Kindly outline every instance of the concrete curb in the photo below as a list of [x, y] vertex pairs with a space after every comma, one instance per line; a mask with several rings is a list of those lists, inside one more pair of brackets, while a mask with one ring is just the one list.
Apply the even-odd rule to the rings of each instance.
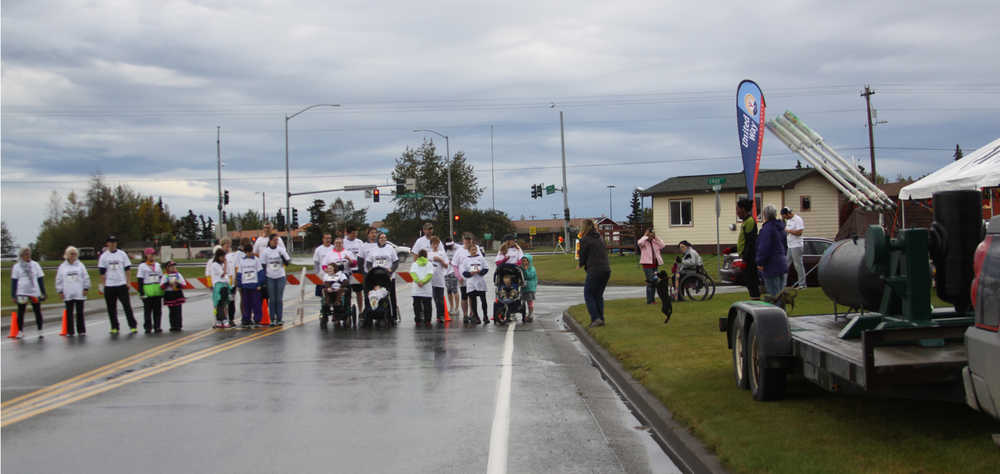
[[604, 376], [623, 397], [636, 416], [652, 431], [657, 442], [681, 470], [688, 473], [726, 473], [717, 457], [712, 453], [682, 425], [675, 421], [673, 415], [659, 400], [637, 381], [631, 377], [618, 360], [597, 343], [583, 327], [571, 317], [567, 310], [562, 313], [563, 324], [573, 331], [590, 353], [593, 363]]

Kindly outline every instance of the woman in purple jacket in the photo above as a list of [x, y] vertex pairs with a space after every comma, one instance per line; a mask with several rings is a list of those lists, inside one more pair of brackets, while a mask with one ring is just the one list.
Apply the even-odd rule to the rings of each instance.
[[777, 210], [774, 206], [769, 204], [763, 210], [764, 223], [757, 238], [757, 246], [756, 261], [758, 270], [762, 276], [767, 294], [774, 298], [783, 290], [787, 268], [786, 256], [787, 252], [787, 245], [786, 234], [783, 221], [777, 218]]
[[640, 250], [640, 263], [645, 274], [646, 286], [646, 303], [651, 304], [655, 303], [656, 288], [656, 275], [658, 266], [663, 264], [661, 251], [665, 245], [661, 240], [656, 237], [654, 230], [651, 228], [644, 233], [643, 237], [639, 239], [637, 243]]

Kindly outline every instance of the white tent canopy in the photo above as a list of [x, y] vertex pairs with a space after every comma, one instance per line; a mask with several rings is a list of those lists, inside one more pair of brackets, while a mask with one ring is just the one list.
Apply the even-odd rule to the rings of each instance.
[[980, 190], [985, 187], [1000, 186], [1000, 137], [992, 142], [978, 149], [966, 156], [913, 183], [902, 188], [899, 193], [899, 199], [926, 199], [931, 198], [934, 192], [956, 190]]

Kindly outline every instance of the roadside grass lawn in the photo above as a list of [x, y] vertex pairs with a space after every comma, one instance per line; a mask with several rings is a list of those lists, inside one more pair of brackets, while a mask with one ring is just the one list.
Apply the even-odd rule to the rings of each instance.
[[[11, 297], [11, 268], [5, 268], [0, 271], [0, 296], [2, 303], [0, 310], [4, 311], [4, 316], [10, 311], [16, 310], [16, 305]], [[44, 282], [48, 297], [42, 304], [63, 303], [55, 291], [55, 282], [56, 270], [44, 270]], [[95, 265], [86, 265], [91, 279], [91, 289], [87, 296], [87, 300], [104, 299], [97, 289], [100, 283], [100, 274]], [[187, 279], [205, 276], [204, 267], [199, 265], [194, 267], [178, 267], [179, 272]], [[302, 266], [294, 263], [285, 268], [287, 272], [293, 274], [297, 277]], [[131, 274], [131, 281], [135, 282], [136, 270], [139, 264], [134, 262]], [[30, 304], [27, 310], [30, 314]], [[311, 271], [311, 267], [306, 270]]]
[[[932, 473], [945, 472], [971, 472], [996, 473], [1000, 464], [1000, 449], [992, 442], [991, 433], [1000, 433], [1000, 423], [959, 403], [880, 399], [827, 393], [801, 378], [790, 378], [785, 400], [771, 402], [755, 402], [749, 391], [736, 388], [729, 348], [718, 328], [718, 318], [725, 315], [731, 303], [746, 298], [745, 294], [719, 295], [707, 302], [676, 302], [670, 323], [665, 325], [658, 305], [646, 305], [641, 298], [606, 302], [606, 326], [587, 331], [613, 355], [685, 425], [720, 457], [725, 466], [735, 472], [824, 473], [866, 472]], [[829, 313], [832, 305], [819, 288], [801, 291], [793, 315]], [[571, 306], [570, 313], [580, 323], [590, 323], [584, 305]], [[932, 304], [946, 306], [935, 296]]]
[[[585, 272], [577, 268], [577, 262], [572, 254], [534, 255], [534, 263], [540, 282], [551, 284], [574, 284], [583, 285], [585, 277]], [[628, 255], [620, 256], [616, 254], [609, 256], [612, 271], [608, 285], [617, 286], [645, 286], [645, 275], [638, 263], [640, 257], [636, 255]], [[718, 285], [720, 260], [717, 256], [701, 254], [706, 271]], [[669, 274], [675, 258], [680, 254], [662, 254], [664, 263], [659, 270], [666, 270]]]

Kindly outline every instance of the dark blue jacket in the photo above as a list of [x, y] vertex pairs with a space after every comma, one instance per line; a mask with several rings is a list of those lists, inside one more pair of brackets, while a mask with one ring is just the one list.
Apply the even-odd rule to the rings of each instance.
[[786, 258], [787, 248], [787, 241], [784, 223], [781, 219], [774, 219], [764, 223], [757, 238], [757, 245], [756, 264], [763, 267], [762, 276], [767, 277], [779, 276], [787, 273], [787, 262]]

